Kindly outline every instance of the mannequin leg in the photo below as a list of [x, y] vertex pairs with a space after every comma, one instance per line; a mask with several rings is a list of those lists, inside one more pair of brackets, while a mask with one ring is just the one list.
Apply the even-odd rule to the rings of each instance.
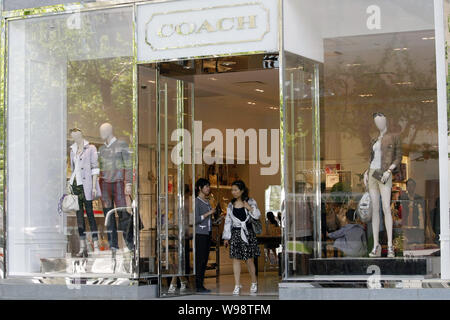
[[[110, 210], [114, 208], [113, 199], [114, 195], [113, 194], [113, 183], [108, 183], [102, 180], [100, 183], [102, 195], [102, 199], [103, 211], [106, 219], [107, 214]], [[115, 248], [113, 249], [118, 249], [117, 240], [117, 228], [116, 224], [115, 213], [112, 213], [110, 217], [109, 223], [107, 229], [108, 233], [107, 234], [108, 241], [110, 249]]]
[[97, 241], [98, 240], [98, 236], [97, 232], [98, 230], [94, 214], [93, 207], [93, 201], [88, 201], [88, 199], [85, 203], [86, 212], [90, 227], [90, 231], [92, 232], [92, 239], [93, 241]]
[[370, 198], [372, 205], [372, 226], [374, 242], [374, 249], [378, 244], [379, 246], [379, 228], [380, 220], [379, 222], [380, 217], [379, 213], [380, 207], [380, 193], [379, 188], [376, 181], [373, 183], [374, 179], [370, 177], [369, 180], [369, 190]]
[[[126, 246], [129, 250], [133, 250], [134, 246], [134, 237], [133, 230], [128, 230], [129, 224], [132, 217], [125, 209], [120, 209], [122, 210], [117, 210], [118, 216], [118, 230], [122, 232], [123, 239]], [[114, 183], [114, 200], [116, 208], [123, 208], [127, 206], [125, 196], [124, 185], [124, 181], [119, 181]]]
[[387, 183], [384, 185], [380, 185], [381, 196], [382, 200], [382, 204], [386, 229], [388, 241], [388, 247], [392, 247], [393, 218], [392, 218], [390, 202], [391, 204], [392, 176]]

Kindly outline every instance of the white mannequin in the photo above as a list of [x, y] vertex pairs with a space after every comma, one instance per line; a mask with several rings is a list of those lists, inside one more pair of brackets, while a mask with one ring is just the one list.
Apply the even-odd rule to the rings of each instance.
[[[77, 145], [77, 155], [81, 154], [84, 148], [84, 142], [85, 140], [83, 135], [81, 131], [75, 131], [71, 133], [71, 136], [74, 141]], [[92, 175], [92, 196], [94, 200], [97, 196], [97, 191], [95, 187], [97, 185], [98, 175], [96, 175], [98, 174]], [[84, 239], [80, 239], [80, 251], [78, 252], [78, 256], [81, 256], [86, 249], [86, 240]], [[98, 240], [94, 240], [94, 252], [99, 252], [99, 244]]]
[[[78, 131], [75, 131], [71, 133], [71, 136], [74, 141], [77, 145], [77, 151], [78, 149], [77, 155], [81, 153], [84, 147], [84, 138], [82, 132]], [[92, 175], [92, 182], [94, 187], [92, 189], [92, 196], [94, 200], [97, 196], [97, 191], [95, 187], [97, 183], [98, 177], [98, 175]]]
[[[380, 194], [382, 204], [388, 241], [388, 246], [391, 252], [388, 256], [392, 257], [393, 253], [392, 235], [393, 221], [391, 213], [391, 206], [390, 208], [392, 183], [390, 179], [392, 176], [392, 170], [394, 170], [397, 165], [393, 164], [383, 174], [381, 181], [387, 185], [380, 187], [374, 187], [374, 185], [369, 183], [369, 171], [367, 170], [364, 175], [364, 185], [369, 188], [370, 197], [372, 204], [372, 226], [374, 242], [374, 247], [370, 255], [372, 257], [379, 256], [376, 252], [382, 248], [379, 245], [379, 233], [380, 217], [379, 213], [380, 205]], [[378, 139], [380, 144], [383, 137], [387, 131], [387, 124], [386, 117], [382, 115], [377, 115], [374, 120], [376, 126], [380, 132]]]
[[[109, 144], [112, 139], [114, 138], [113, 129], [112, 125], [108, 123], [105, 123], [100, 126], [100, 135], [102, 140], [107, 144]], [[132, 193], [132, 185], [133, 184], [127, 183], [124, 191], [126, 195], [131, 195]]]

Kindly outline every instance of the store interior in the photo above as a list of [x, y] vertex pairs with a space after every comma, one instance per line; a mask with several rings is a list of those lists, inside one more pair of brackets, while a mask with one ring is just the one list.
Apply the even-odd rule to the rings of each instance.
[[[176, 196], [177, 192], [183, 193], [185, 202], [192, 203], [193, 182], [199, 178], [208, 178], [211, 184], [210, 202], [213, 207], [220, 206], [221, 213], [216, 213], [212, 236], [212, 245], [206, 275], [206, 283], [214, 293], [220, 294], [233, 273], [229, 250], [223, 246], [222, 234], [224, 225], [224, 215], [231, 198], [231, 182], [241, 179], [245, 182], [250, 191], [250, 196], [256, 200], [262, 215], [263, 233], [259, 235], [261, 255], [257, 261], [259, 276], [266, 292], [276, 292], [279, 279], [279, 263], [276, 250], [281, 242], [281, 234], [279, 212], [275, 212], [272, 224], [268, 223], [267, 214], [270, 209], [270, 204], [266, 205], [266, 194], [272, 190], [279, 191], [280, 183], [279, 163], [273, 164], [276, 168], [273, 175], [261, 176], [261, 168], [269, 166], [258, 161], [255, 165], [250, 163], [249, 139], [246, 141], [245, 158], [240, 158], [236, 147], [232, 161], [226, 149], [226, 129], [254, 130], [258, 133], [260, 129], [268, 129], [268, 156], [273, 152], [278, 161], [279, 153], [278, 146], [270, 143], [271, 129], [279, 131], [279, 70], [275, 66], [277, 55], [255, 55], [160, 64], [160, 80], [162, 110], [160, 116], [162, 152], [164, 154], [165, 137], [171, 138], [171, 130], [176, 129], [176, 80], [183, 82], [184, 87], [182, 99], [178, 90], [178, 108], [182, 103], [184, 110], [184, 127], [191, 132], [193, 120], [201, 123], [202, 134], [213, 129], [221, 133], [223, 140], [222, 152], [204, 153], [211, 141], [203, 140], [201, 148], [203, 160], [195, 165], [184, 164], [184, 191], [179, 186], [180, 181], [177, 176], [180, 172], [175, 164], [167, 162], [168, 186], [168, 220], [173, 222], [168, 226], [168, 230], [179, 222], [178, 217], [172, 213], [177, 209]], [[142, 120], [139, 146], [140, 156], [140, 176], [141, 208], [156, 205], [155, 198], [142, 196], [146, 191], [151, 189], [152, 180], [147, 179], [156, 175], [156, 166], [153, 162], [156, 138], [153, 134], [153, 128], [143, 125], [144, 121], [156, 124], [156, 115], [147, 106], [155, 106], [155, 97], [152, 85], [156, 82], [154, 68], [143, 66], [140, 69], [140, 117], [149, 120]], [[189, 250], [190, 269], [192, 272], [193, 262], [192, 237], [186, 237], [184, 249]], [[177, 267], [170, 266], [162, 286], [162, 292], [166, 291], [173, 272]], [[176, 238], [176, 229], [169, 241], [169, 250], [177, 251], [179, 243]], [[186, 205], [184, 214], [189, 214], [189, 228], [192, 232], [192, 205]], [[178, 141], [167, 141], [169, 154]], [[178, 256], [175, 254], [168, 258], [175, 264], [179, 263]], [[164, 115], [165, 101], [167, 99], [167, 123]], [[164, 171], [166, 162], [163, 156], [160, 168]], [[147, 221], [150, 216], [144, 219], [144, 223], [157, 224], [153, 216], [153, 222]], [[211, 157], [223, 159], [212, 164]], [[247, 268], [243, 266], [243, 274], [248, 273]], [[163, 255], [165, 242], [161, 241]], [[141, 210], [142, 214], [153, 211]], [[181, 273], [189, 274], [184, 268]], [[164, 132], [165, 124], [169, 132]], [[195, 180], [192, 174], [195, 169]]]

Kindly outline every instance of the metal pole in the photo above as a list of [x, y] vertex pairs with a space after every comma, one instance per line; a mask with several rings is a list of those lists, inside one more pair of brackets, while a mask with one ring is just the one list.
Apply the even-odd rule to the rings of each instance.
[[440, 190], [440, 225], [441, 232], [440, 236], [441, 248], [441, 279], [450, 280], [450, 230], [449, 207], [449, 178], [448, 165], [449, 161], [448, 152], [448, 127], [446, 73], [447, 66], [445, 58], [445, 28], [444, 5], [443, 0], [434, 0], [435, 29], [436, 63], [436, 68], [438, 111], [439, 154]]

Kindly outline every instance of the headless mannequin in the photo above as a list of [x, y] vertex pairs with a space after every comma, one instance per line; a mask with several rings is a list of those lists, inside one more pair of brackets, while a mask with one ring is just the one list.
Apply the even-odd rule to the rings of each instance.
[[[74, 141], [77, 145], [77, 151], [76, 156], [78, 156], [83, 152], [85, 139], [81, 131], [75, 131], [71, 133], [71, 136]], [[93, 176], [92, 174], [92, 199], [95, 199], [97, 196], [97, 191], [95, 187], [97, 184], [98, 179], [98, 175], [94, 174]], [[80, 239], [80, 249], [77, 255], [77, 256], [81, 256], [85, 255], [86, 247], [86, 240], [84, 239]], [[99, 252], [99, 245], [98, 240], [94, 240], [94, 252]]]
[[[381, 252], [381, 248], [379, 246], [379, 233], [380, 217], [379, 213], [380, 209], [380, 194], [381, 196], [381, 202], [383, 210], [388, 242], [388, 247], [392, 250], [392, 235], [393, 221], [390, 207], [392, 183], [388, 184], [388, 182], [392, 176], [392, 171], [397, 167], [393, 163], [383, 174], [381, 179], [382, 183], [386, 183], [386, 186], [382, 188], [378, 187], [377, 183], [373, 184], [369, 184], [369, 170], [364, 173], [364, 185], [369, 188], [370, 197], [372, 204], [372, 226], [374, 242], [374, 247], [370, 255], [371, 256], [378, 256], [377, 251]], [[374, 120], [376, 126], [380, 133], [377, 143], [381, 143], [383, 137], [387, 131], [387, 124], [386, 117], [377, 115]], [[370, 177], [371, 179], [375, 178]], [[371, 165], [372, 167], [373, 161]]]
[[[113, 208], [113, 204], [110, 198], [112, 196], [117, 207], [123, 207], [127, 206], [126, 201], [124, 195], [132, 195], [132, 184], [127, 182], [123, 191], [120, 191], [121, 187], [115, 186], [114, 189], [116, 191], [111, 191], [104, 190], [104, 188], [108, 189], [112, 187], [106, 187], [111, 184], [101, 182], [103, 200], [107, 200], [103, 204], [105, 216], [106, 218], [106, 211]], [[104, 141], [106, 145], [110, 145], [115, 137], [113, 133], [113, 129], [112, 125], [108, 123], [105, 123], [100, 126], [100, 138]], [[113, 223], [112, 232], [110, 236], [108, 233], [108, 239], [114, 256], [117, 244], [117, 230], [115, 218], [115, 213], [113, 216], [114, 221], [109, 223]], [[119, 229], [123, 232], [123, 236], [125, 240], [128, 235], [124, 229], [123, 222], [125, 218], [128, 214], [123, 209], [117, 212], [119, 215]], [[124, 249], [124, 252], [129, 252], [130, 248], [128, 247], [133, 244], [129, 244], [126, 239], [127, 245]], [[121, 185], [124, 181], [116, 181]], [[102, 153], [100, 148], [100, 159]]]

